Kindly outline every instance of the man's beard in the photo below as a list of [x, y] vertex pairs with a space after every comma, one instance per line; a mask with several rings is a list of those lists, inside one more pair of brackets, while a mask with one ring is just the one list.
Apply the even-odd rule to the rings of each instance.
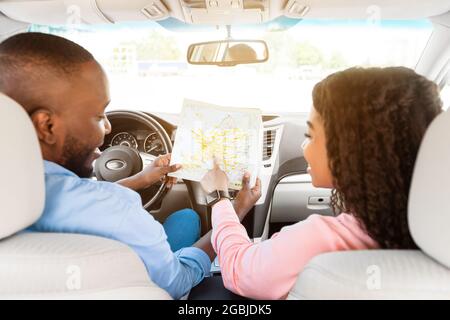
[[74, 137], [69, 134], [66, 138], [65, 143], [63, 149], [63, 158], [62, 165], [67, 169], [71, 171], [77, 175], [81, 178], [90, 178], [93, 173], [93, 169], [92, 162], [94, 161], [89, 161], [89, 159], [97, 147], [86, 146]]

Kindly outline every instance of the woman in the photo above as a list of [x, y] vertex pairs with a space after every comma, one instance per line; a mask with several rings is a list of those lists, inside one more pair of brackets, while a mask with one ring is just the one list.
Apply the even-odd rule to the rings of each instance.
[[[229, 200], [223, 199], [215, 204], [212, 209], [213, 232], [212, 243], [218, 256], [225, 286], [237, 294], [258, 299], [278, 299], [285, 298], [305, 265], [314, 257], [322, 253], [345, 250], [388, 249], [412, 249], [416, 246], [409, 232], [407, 220], [407, 200], [416, 156], [423, 136], [429, 124], [441, 112], [442, 106], [437, 85], [407, 68], [353, 68], [333, 74], [316, 85], [313, 91], [313, 107], [309, 117], [306, 139], [303, 145], [303, 154], [309, 165], [313, 186], [332, 189], [331, 205], [335, 212], [343, 212], [334, 217], [313, 215], [303, 221], [284, 228], [270, 239], [256, 244], [251, 242], [244, 228], [239, 222], [260, 196], [259, 183], [251, 190], [248, 185], [248, 175], [244, 179], [244, 186], [235, 205], [240, 211], [237, 216]], [[226, 175], [219, 169], [209, 171], [203, 182], [205, 190], [226, 189]]]

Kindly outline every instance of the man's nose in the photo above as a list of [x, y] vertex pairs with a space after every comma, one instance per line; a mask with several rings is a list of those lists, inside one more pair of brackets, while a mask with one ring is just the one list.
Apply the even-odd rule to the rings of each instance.
[[107, 116], [105, 116], [105, 135], [109, 134], [111, 132], [112, 128], [111, 124]]

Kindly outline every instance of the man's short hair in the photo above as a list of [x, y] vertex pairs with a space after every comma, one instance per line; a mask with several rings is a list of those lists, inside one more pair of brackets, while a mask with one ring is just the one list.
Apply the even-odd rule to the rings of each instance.
[[27, 104], [34, 104], [33, 88], [50, 77], [59, 78], [69, 78], [80, 68], [81, 64], [95, 60], [91, 53], [79, 45], [65, 38], [48, 34], [31, 32], [18, 34], [7, 39], [0, 43], [0, 91], [19, 101], [28, 110]]

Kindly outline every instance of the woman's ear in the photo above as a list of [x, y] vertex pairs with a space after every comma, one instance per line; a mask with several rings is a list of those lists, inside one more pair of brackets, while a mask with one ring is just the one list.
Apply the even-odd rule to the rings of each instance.
[[40, 142], [48, 145], [52, 145], [56, 143], [57, 139], [54, 130], [54, 113], [49, 110], [45, 109], [39, 109], [34, 111], [30, 116], [36, 131], [38, 138]]

